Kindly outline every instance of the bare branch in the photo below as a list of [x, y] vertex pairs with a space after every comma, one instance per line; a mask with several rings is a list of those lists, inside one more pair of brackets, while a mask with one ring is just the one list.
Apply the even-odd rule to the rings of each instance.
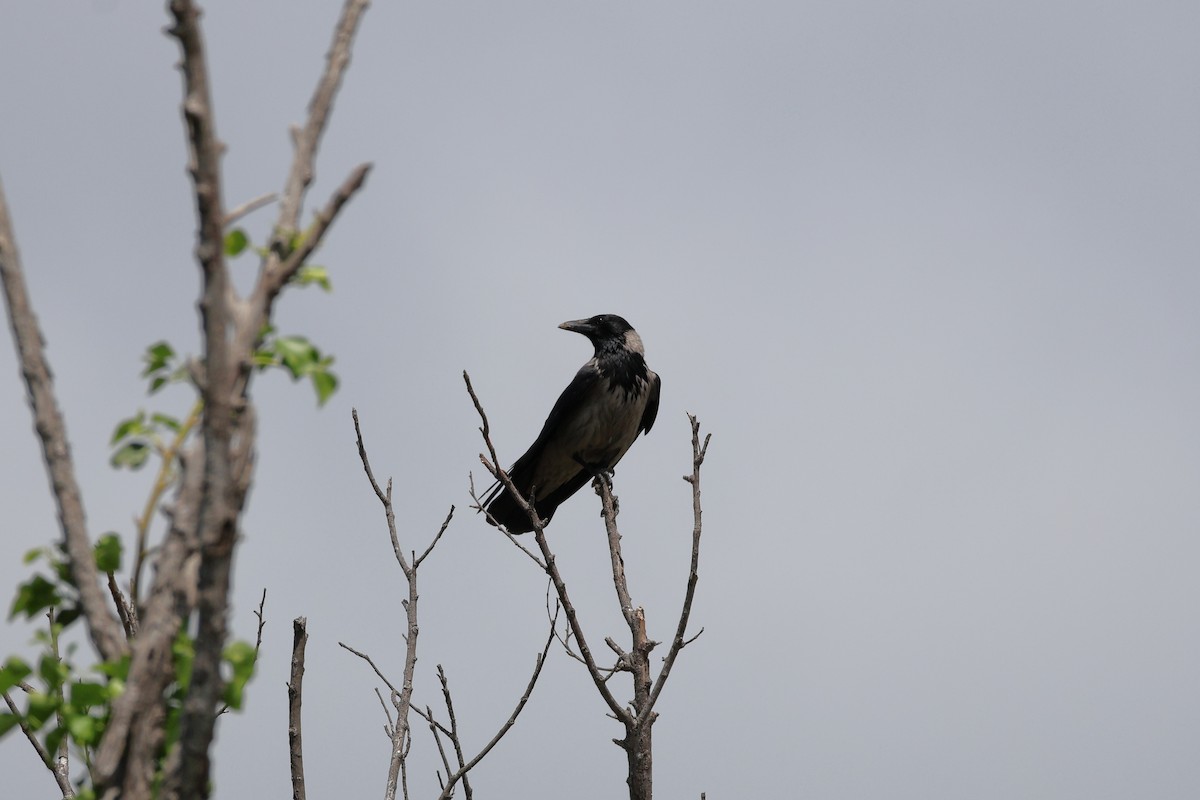
[[[327, 122], [333, 102], [349, 62], [354, 36], [362, 16], [369, 4], [369, 0], [346, 0], [336, 26], [332, 43], [327, 55], [326, 66], [309, 103], [307, 120], [303, 129], [294, 131], [295, 152], [281, 201], [278, 237], [286, 236], [286, 232], [296, 230], [305, 194], [314, 177], [315, 171], [314, 165], [316, 152]], [[276, 243], [283, 241], [277, 238]]]
[[302, 685], [304, 670], [305, 649], [308, 637], [306, 629], [307, 621], [305, 617], [298, 617], [293, 621], [294, 634], [290, 681], [288, 685], [289, 711], [289, 745], [291, 776], [293, 791], [293, 800], [306, 800], [303, 760], [301, 719]]
[[400, 545], [395, 523], [394, 509], [392, 503], [392, 484], [389, 478], [386, 492], [381, 489], [373, 474], [365, 448], [358, 416], [356, 409], [352, 409], [352, 417], [354, 422], [358, 452], [371, 486], [384, 508], [386, 519], [395, 557], [399, 564], [405, 577], [411, 581], [414, 568], [410, 566]]
[[434, 718], [427, 715], [426, 711], [421, 709], [420, 705], [413, 703], [410, 710], [428, 723], [435, 725], [441, 733], [449, 736], [451, 732], [444, 724]]
[[[480, 460], [489, 473], [512, 494], [518, 505], [529, 516], [534, 530], [541, 530], [543, 526], [541, 519], [523, 493], [516, 488], [507, 472], [500, 468], [495, 448], [490, 438], [490, 423], [479, 399], [474, 390], [468, 373], [464, 370], [463, 375], [466, 386], [475, 408], [481, 419], [480, 431], [491, 458], [480, 455]], [[476, 498], [476, 508], [486, 514], [488, 519], [508, 536], [515, 545], [517, 541], [507, 532], [483, 506], [483, 503]]]
[[550, 647], [555, 637], [556, 614], [551, 623], [550, 633], [543, 648], [536, 661], [534, 670], [524, 692], [510, 716], [493, 737], [481, 750], [478, 754], [448, 778], [438, 800], [447, 800], [452, 795], [454, 785], [481, 761], [499, 742], [513, 726], [527, 703], [537, 682]]
[[259, 607], [254, 613], [258, 620], [256, 635], [255, 650], [255, 660], [257, 661], [261, 646], [263, 630], [265, 626], [265, 621], [263, 613], [267, 591], [265, 586], [260, 599]]
[[535, 538], [547, 566], [547, 570], [567, 618], [568, 624], [579, 647], [579, 654], [603, 699], [617, 719], [624, 721], [632, 721], [632, 714], [618, 702], [607, 687], [606, 670], [598, 666], [587, 643], [576, 611], [571, 601], [564, 581], [557, 567], [555, 556], [550, 550], [543, 530], [538, 528], [534, 530]]
[[394, 722], [392, 718], [391, 713], [383, 699], [382, 694], [376, 686], [375, 692], [384, 711], [387, 723], [384, 727], [385, 734], [388, 736], [389, 740], [393, 734]]
[[[258, 620], [256, 635], [256, 640], [254, 650], [254, 661], [257, 662], [261, 647], [263, 629], [265, 626], [265, 619], [263, 613], [267, 589], [264, 587], [260, 601], [259, 607], [253, 612]], [[229, 711], [229, 705], [225, 703], [217, 713], [218, 716], [225, 714]]]
[[367, 456], [363, 442], [359, 420], [356, 408], [352, 408], [352, 418], [354, 422], [356, 435], [356, 440], [359, 454], [371, 486], [380, 502], [386, 504], [388, 500], [375, 478], [371, 469]]
[[[465, 766], [465, 762], [460, 737], [458, 731], [456, 715], [454, 711], [453, 703], [446, 676], [442, 664], [437, 664], [437, 671], [450, 723], [450, 739], [454, 748], [459, 769]], [[463, 773], [462, 780], [467, 800], [471, 800], [472, 792], [469, 782]], [[450, 774], [449, 768], [446, 775]]]
[[616, 498], [612, 495], [610, 483], [605, 478], [597, 478], [594, 482], [595, 489], [602, 501], [602, 513], [607, 533], [614, 584], [621, 611], [636, 640], [637, 624], [624, 570], [623, 557], [620, 544], [621, 537], [616, 524], [618, 509]]
[[701, 466], [705, 458], [711, 434], [707, 434], [702, 445], [699, 438], [700, 424], [694, 415], [688, 414], [692, 432], [693, 468], [691, 475], [684, 477], [692, 486], [693, 514], [693, 527], [691, 557], [688, 581], [684, 600], [675, 634], [658, 676], [651, 691], [647, 708], [642, 712], [649, 714], [662, 691], [680, 651], [698, 636], [685, 640], [686, 632], [698, 581], [698, 565], [702, 526], [702, 517], [700, 479]]
[[[406, 649], [403, 681], [399, 693], [392, 687], [397, 713], [392, 740], [392, 749], [384, 800], [394, 800], [404, 766], [406, 747], [410, 735], [409, 716], [417, 652], [417, 641], [419, 633], [417, 606], [419, 600], [416, 560], [410, 565], [400, 545], [395, 523], [395, 518], [390, 480], [386, 492], [382, 491], [374, 477], [366, 452], [356, 409], [352, 410], [358, 451], [369, 481], [378, 498], [383, 506], [394, 553], [403, 573], [408, 587], [407, 600], [402, 602], [406, 612]], [[425, 555], [430, 551], [441, 535], [440, 530]], [[450, 520], [452, 509], [443, 525], [443, 530]]]
[[[433, 723], [433, 718], [431, 709], [427, 706], [423, 717], [429, 721], [429, 727], [434, 738], [436, 746], [444, 767], [446, 776], [449, 777], [453, 771], [451, 767], [439, 733], [439, 727]], [[450, 784], [441, 782], [441, 776], [439, 771], [439, 782], [444, 790]]]
[[448, 514], [435, 536], [421, 556], [415, 558], [413, 562], [413, 569], [415, 570], [433, 550], [447, 529], [452, 519], [455, 509], [452, 505]]
[[505, 486], [513, 495], [518, 504], [528, 513], [532, 523], [535, 540], [542, 555], [545, 570], [550, 577], [571, 629], [579, 645], [580, 653], [601, 696], [617, 718], [632, 725], [633, 717], [615, 698], [607, 687], [603, 671], [596, 663], [588, 646], [575, 609], [569, 597], [565, 583], [557, 567], [554, 555], [549, 548], [542, 523], [532, 506], [528, 504], [504, 471], [497, 466], [499, 462], [494, 446], [490, 438], [490, 426], [481, 403], [474, 391], [468, 374], [464, 371], [463, 375], [469, 394], [482, 421], [480, 431], [491, 458], [491, 464], [481, 456], [483, 463]]
[[379, 669], [370, 656], [344, 643], [339, 641], [338, 645], [344, 649], [364, 660], [370, 665], [375, 673], [384, 683], [389, 689], [393, 695], [398, 695], [399, 691]]
[[409, 794], [407, 778], [407, 761], [411, 746], [412, 741], [411, 730], [407, 734], [402, 755], [400, 761], [401, 776], [400, 777], [402, 794], [403, 800], [409, 800]]
[[[469, 473], [469, 495], [473, 502], [472, 508], [485, 514], [486, 519], [507, 537], [510, 542], [528, 556], [540, 569], [545, 570], [545, 565], [541, 558], [527, 548], [512, 534], [503, 526], [495, 518], [487, 509], [477, 494], [474, 486], [473, 475]], [[485, 465], [490, 468], [490, 464], [485, 461]]]
[[0, 276], [19, 361], [58, 512], [66, 552], [79, 592], [89, 634], [100, 657], [105, 660], [115, 659], [129, 651], [121, 624], [108, 608], [93, 557], [82, 500], [67, 439], [65, 424], [54, 390], [52, 376], [43, 348], [44, 340], [31, 304], [2, 185], [0, 185]]
[[317, 214], [312, 224], [305, 234], [303, 239], [280, 265], [277, 270], [272, 270], [269, 274], [268, 290], [272, 296], [295, 274], [320, 244], [325, 234], [344, 206], [363, 186], [372, 166], [369, 162], [356, 167], [337, 189], [326, 204]]
[[113, 572], [107, 572], [107, 585], [120, 619], [127, 638], [131, 639], [136, 635], [138, 624], [136, 610], [120, 590]]
[[226, 213], [225, 220], [225, 225], [227, 226], [258, 209], [273, 202], [277, 199], [278, 195], [273, 192], [268, 192], [243, 203], [237, 206]]

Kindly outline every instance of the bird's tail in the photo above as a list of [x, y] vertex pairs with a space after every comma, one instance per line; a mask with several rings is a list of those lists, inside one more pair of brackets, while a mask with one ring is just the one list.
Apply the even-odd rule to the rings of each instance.
[[[528, 533], [534, 529], [528, 514], [518, 503], [510, 491], [504, 489], [486, 503], [485, 507], [490, 516], [488, 520], [490, 524], [500, 524], [512, 534]], [[540, 516], [543, 512], [537, 509]]]

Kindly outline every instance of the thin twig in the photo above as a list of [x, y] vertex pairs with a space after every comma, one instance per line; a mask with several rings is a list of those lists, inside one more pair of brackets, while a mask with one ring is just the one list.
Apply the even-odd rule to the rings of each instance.
[[[437, 672], [450, 722], [450, 739], [455, 751], [458, 767], [460, 769], [465, 766], [465, 762], [452, 699], [445, 673], [442, 664], [437, 664]], [[462, 779], [466, 800], [471, 800], [472, 792], [467, 776], [464, 774]]]
[[144, 559], [148, 555], [147, 540], [154, 513], [158, 508], [163, 495], [173, 483], [176, 473], [175, 462], [186, 440], [200, 420], [203, 407], [203, 399], [197, 399], [176, 433], [171, 443], [161, 455], [159, 468], [152, 489], [141, 514], [136, 520], [137, 532], [137, 541], [130, 581], [130, 604], [136, 611], [140, 606], [140, 588]]
[[[254, 650], [254, 662], [257, 663], [261, 647], [263, 629], [265, 625], [265, 619], [263, 613], [267, 589], [264, 587], [260, 601], [259, 607], [253, 612], [258, 620], [256, 635], [256, 640]], [[217, 713], [218, 717], [228, 712], [230, 707], [225, 703]]]
[[702, 514], [700, 480], [701, 467], [706, 456], [711, 434], [706, 435], [702, 445], [699, 438], [700, 424], [694, 415], [688, 414], [692, 432], [693, 466], [692, 474], [683, 477], [692, 486], [693, 514], [693, 528], [690, 566], [686, 592], [675, 634], [658, 676], [650, 693], [647, 714], [653, 708], [669, 676], [678, 655], [684, 647], [700, 635], [699, 633], [690, 640], [685, 638], [698, 580], [698, 567], [702, 525]]
[[264, 587], [260, 600], [260, 604], [254, 613], [258, 620], [256, 635], [255, 650], [254, 649], [256, 663], [261, 647], [263, 630], [265, 626], [265, 620], [263, 612], [268, 588]]
[[258, 209], [275, 201], [278, 197], [277, 193], [271, 192], [267, 192], [243, 203], [228, 211], [225, 216], [225, 224], [227, 226]]
[[394, 724], [391, 713], [383, 699], [382, 694], [376, 686], [375, 688], [375, 692], [384, 711], [387, 722], [384, 727], [384, 730], [389, 739], [390, 739], [393, 734]]
[[19, 727], [37, 753], [42, 762], [54, 777], [64, 799], [75, 798], [75, 792], [70, 780], [68, 764], [64, 761], [56, 762], [42, 744], [7, 691], [3, 691], [3, 697], [10, 711], [18, 720]]
[[107, 585], [125, 632], [127, 638], [132, 639], [137, 633], [138, 624], [136, 610], [120, 590], [113, 572], [107, 572]]
[[505, 722], [493, 737], [481, 750], [478, 754], [453, 774], [449, 776], [438, 800], [447, 800], [452, 795], [454, 785], [481, 761], [499, 742], [513, 726], [527, 703], [537, 682], [550, 647], [554, 640], [554, 629], [557, 619], [557, 613], [551, 624], [551, 631], [542, 650], [537, 657], [534, 670], [524, 692], [513, 711]]
[[[427, 705], [425, 711], [426, 711], [425, 718], [430, 720], [429, 727], [434, 738], [447, 778], [451, 775], [453, 771], [450, 765], [439, 731], [439, 726], [434, 725], [432, 721], [432, 711]], [[440, 786], [444, 789], [450, 784], [442, 782], [440, 770], [438, 774]]]
[[[495, 518], [477, 495], [473, 480], [473, 474], [469, 472], [469, 495], [473, 502], [472, 508], [479, 512], [484, 513], [487, 520], [507, 537], [510, 542], [528, 556], [540, 569], [545, 570], [545, 565], [541, 558], [526, 547]], [[490, 464], [484, 460], [484, 465], [490, 468]]]
[[454, 513], [455, 507], [451, 505], [449, 512], [439, 529], [437, 533], [424, 552], [413, 560], [413, 569], [415, 570], [433, 550], [438, 543], [450, 524]]
[[[64, 736], [60, 739], [53, 769], [57, 779], [61, 776], [69, 782], [70, 767], [69, 762], [68, 737]], [[55, 608], [51, 607], [47, 611], [48, 626], [51, 649], [55, 661], [61, 663], [61, 658], [59, 644], [59, 631], [56, 626]], [[58, 702], [58, 706], [55, 713], [59, 729], [65, 730], [66, 726], [63, 711], [65, 700], [63, 687], [60, 682], [55, 689]], [[71, 796], [74, 796], [73, 790]]]
[[387, 678], [380, 670], [369, 655], [339, 641], [338, 645], [344, 649], [364, 660], [370, 665], [375, 673], [384, 683], [389, 689], [392, 694], [398, 695], [399, 691]]
[[411, 749], [412, 738], [410, 729], [407, 733], [404, 745], [402, 756], [400, 761], [401, 767], [400, 766], [401, 773], [400, 777], [402, 794], [403, 800], [409, 800], [409, 794], [407, 778], [407, 761], [409, 753]]
[[312, 224], [307, 230], [303, 239], [271, 275], [269, 285], [276, 291], [284, 285], [299, 269], [320, 244], [326, 232], [345, 205], [362, 188], [372, 167], [371, 163], [362, 163], [355, 168], [335, 191], [322, 209], [318, 211]]

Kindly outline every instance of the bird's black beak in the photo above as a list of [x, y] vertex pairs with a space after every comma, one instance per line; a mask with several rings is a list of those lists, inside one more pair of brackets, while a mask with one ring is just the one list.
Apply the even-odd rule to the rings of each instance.
[[594, 330], [589, 319], [581, 319], [563, 322], [558, 327], [561, 329], [578, 333], [589, 337]]

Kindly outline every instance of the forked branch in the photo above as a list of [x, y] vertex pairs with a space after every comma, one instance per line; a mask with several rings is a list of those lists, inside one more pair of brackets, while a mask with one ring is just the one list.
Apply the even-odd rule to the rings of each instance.
[[[417, 570], [441, 540], [452, 518], [453, 508], [421, 555], [407, 555], [399, 540], [393, 507], [391, 480], [384, 489], [376, 479], [367, 454], [357, 411], [352, 410], [357, 448], [367, 478], [377, 498], [383, 506], [394, 553], [408, 588], [407, 599], [402, 601], [407, 617], [406, 649], [403, 680], [399, 689], [388, 679], [368, 655], [340, 642], [341, 647], [365, 660], [388, 688], [396, 714], [395, 721], [383, 706], [389, 722], [385, 728], [391, 740], [392, 748], [385, 794], [386, 800], [394, 800], [397, 790], [406, 786], [407, 756], [411, 741], [410, 712], [414, 712], [428, 723], [442, 760], [446, 778], [442, 785], [442, 798], [450, 798], [457, 783], [462, 782], [466, 796], [470, 799], [471, 789], [466, 776], [495, 746], [513, 726], [531, 695], [554, 637], [557, 614], [551, 621], [551, 629], [545, 645], [537, 660], [534, 671], [515, 709], [500, 729], [478, 754], [469, 761], [465, 759], [458, 727], [458, 721], [445, 672], [438, 664], [438, 673], [449, 720], [448, 726], [438, 721], [427, 706], [424, 710], [412, 702], [414, 674], [417, 659], [418, 615]], [[443, 744], [442, 736], [446, 737], [452, 747], [456, 768], [452, 768], [450, 757]]]
[[632, 714], [617, 701], [607, 686], [604, 670], [599, 667], [586, 640], [575, 609], [545, 536], [544, 527], [536, 512], [516, 487], [506, 472], [498, 466], [499, 462], [494, 445], [490, 437], [490, 425], [481, 403], [473, 388], [469, 375], [464, 371], [463, 375], [466, 386], [475, 408], [481, 419], [480, 432], [491, 459], [481, 454], [480, 459], [485, 467], [512, 495], [518, 504], [528, 515], [532, 523], [535, 540], [542, 555], [542, 563], [554, 586], [571, 630], [578, 644], [581, 656], [598, 691], [616, 718], [629, 724], [633, 718]]
[[[702, 526], [700, 495], [700, 471], [710, 438], [706, 436], [701, 445], [697, 418], [688, 414], [692, 430], [693, 470], [685, 478], [692, 486], [693, 512], [692, 546], [688, 582], [675, 634], [657, 676], [652, 673], [649, 654], [659, 644], [648, 636], [645, 611], [633, 603], [625, 572], [620, 535], [616, 519], [619, 507], [605, 476], [597, 476], [593, 486], [600, 497], [611, 561], [613, 583], [622, 614], [630, 630], [631, 646], [627, 651], [609, 637], [604, 640], [617, 657], [615, 667], [601, 670], [592, 655], [545, 534], [544, 527], [535, 510], [502, 469], [490, 436], [490, 424], [468, 376], [464, 371], [466, 387], [482, 423], [480, 432], [488, 452], [480, 455], [481, 462], [529, 517], [541, 560], [530, 554], [548, 574], [568, 621], [569, 635], [562, 640], [568, 653], [584, 663], [595, 685], [614, 716], [625, 726], [625, 737], [613, 740], [627, 752], [630, 800], [650, 800], [652, 785], [652, 727], [657, 715], [653, 710], [680, 652], [697, 637], [685, 638], [698, 580], [699, 550]], [[618, 672], [628, 672], [633, 680], [633, 698], [629, 707], [622, 707], [608, 688], [607, 681]], [[488, 512], [475, 494], [472, 481], [472, 495], [477, 511]], [[567, 643], [573, 634], [580, 652], [577, 656]], [[497, 526], [516, 544], [520, 546], [501, 526]]]

